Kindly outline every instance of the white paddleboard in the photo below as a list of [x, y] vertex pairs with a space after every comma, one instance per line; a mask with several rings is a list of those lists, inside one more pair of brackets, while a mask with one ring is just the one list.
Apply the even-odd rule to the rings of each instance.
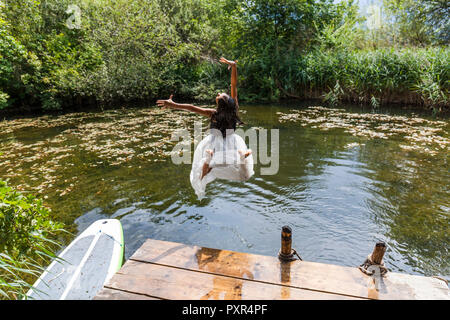
[[55, 259], [27, 293], [27, 299], [46, 300], [91, 300], [109, 279], [119, 270], [123, 263], [124, 253], [124, 248], [123, 231], [120, 221], [116, 219], [101, 219], [92, 224], [77, 237], [58, 256], [60, 259]]

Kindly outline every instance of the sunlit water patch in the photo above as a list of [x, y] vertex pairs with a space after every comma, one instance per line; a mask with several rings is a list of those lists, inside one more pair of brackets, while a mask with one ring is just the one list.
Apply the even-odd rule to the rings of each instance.
[[[260, 174], [260, 164], [255, 165], [255, 175], [246, 184], [218, 180], [207, 186], [207, 199], [198, 202], [189, 181], [190, 164], [174, 165], [170, 158], [175, 142], [170, 139], [177, 128], [188, 128], [192, 133], [194, 121], [203, 117], [178, 111], [144, 108], [79, 113], [4, 121], [0, 122], [0, 177], [20, 190], [34, 193], [43, 198], [57, 219], [66, 223], [74, 235], [96, 220], [108, 217], [120, 219], [124, 229], [127, 258], [147, 239], [151, 238], [275, 256], [280, 247], [280, 230], [283, 225], [291, 225], [294, 235], [294, 247], [305, 260], [354, 266], [362, 263], [376, 241], [381, 240], [387, 242], [386, 264], [391, 270], [416, 274], [439, 275], [449, 279], [449, 214], [448, 119], [436, 119], [425, 116], [368, 112], [364, 110], [265, 105], [241, 107], [245, 128], [275, 128], [280, 130], [280, 169], [276, 175], [265, 176]], [[203, 119], [203, 129], [209, 124]]]

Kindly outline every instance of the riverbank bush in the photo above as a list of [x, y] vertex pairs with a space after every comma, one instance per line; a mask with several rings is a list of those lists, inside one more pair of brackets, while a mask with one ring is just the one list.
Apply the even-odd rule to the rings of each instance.
[[30, 287], [31, 283], [39, 277], [51, 259], [55, 257], [54, 253], [59, 244], [52, 239], [57, 233], [63, 231], [61, 223], [53, 222], [50, 216], [50, 210], [43, 205], [42, 200], [38, 199], [31, 195], [24, 195], [8, 186], [6, 182], [0, 180], [0, 295], [0, 299], [19, 299], [23, 297]]

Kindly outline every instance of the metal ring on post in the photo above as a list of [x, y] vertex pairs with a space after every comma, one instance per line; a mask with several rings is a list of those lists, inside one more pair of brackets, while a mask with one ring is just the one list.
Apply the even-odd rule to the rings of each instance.
[[384, 265], [383, 257], [387, 248], [385, 243], [383, 242], [377, 242], [375, 246], [373, 251], [367, 258], [359, 267], [360, 270], [364, 273], [368, 275], [370, 275], [374, 274], [374, 268], [378, 267], [381, 275], [382, 276], [388, 272], [388, 270]]

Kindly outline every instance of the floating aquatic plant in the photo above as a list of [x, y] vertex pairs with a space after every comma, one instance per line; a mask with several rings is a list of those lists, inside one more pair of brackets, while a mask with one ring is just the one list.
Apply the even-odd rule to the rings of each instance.
[[[0, 157], [0, 173], [3, 178], [14, 179], [17, 190], [33, 192], [39, 194], [47, 193], [51, 190], [61, 197], [65, 196], [77, 188], [77, 176], [67, 179], [62, 179], [73, 166], [92, 167], [119, 166], [135, 159], [146, 161], [163, 161], [170, 157], [171, 151], [176, 142], [169, 140], [176, 129], [192, 128], [194, 120], [204, 120], [201, 116], [183, 112], [172, 112], [154, 108], [150, 109], [132, 109], [107, 111], [100, 113], [73, 113], [60, 116], [44, 116], [31, 119], [27, 118], [4, 121], [0, 121], [0, 149], [4, 152]], [[34, 129], [39, 130], [47, 130], [53, 134], [35, 143], [27, 143], [22, 139], [17, 138]]]
[[400, 146], [403, 150], [423, 152], [432, 156], [444, 150], [447, 150], [450, 143], [450, 139], [444, 136], [444, 128], [447, 124], [445, 121], [429, 120], [413, 116], [394, 116], [385, 114], [367, 113], [353, 113], [349, 112], [344, 109], [330, 108], [317, 106], [299, 110], [293, 109], [288, 113], [278, 112], [279, 122], [283, 123], [288, 122], [293, 122], [298, 123], [302, 126], [307, 126], [325, 131], [332, 129], [343, 129], [347, 132], [355, 136], [373, 139], [387, 139], [391, 137], [397, 137], [402, 138], [406, 141]]

